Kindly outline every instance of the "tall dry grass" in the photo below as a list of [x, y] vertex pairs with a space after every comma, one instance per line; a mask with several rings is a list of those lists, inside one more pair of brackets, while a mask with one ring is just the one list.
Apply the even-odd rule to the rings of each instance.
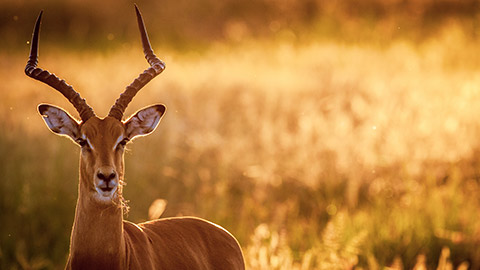
[[[127, 114], [157, 101], [168, 105], [167, 114], [154, 135], [134, 141], [126, 155], [126, 197], [131, 208], [127, 219], [137, 222], [147, 220], [150, 205], [158, 198], [162, 198], [162, 216], [195, 215], [209, 219], [229, 229], [242, 243], [249, 269], [338, 269], [361, 268], [378, 269], [387, 265], [395, 269], [444, 265], [480, 268], [478, 153], [480, 102], [480, 63], [475, 44], [454, 24], [440, 34], [420, 44], [397, 40], [386, 46], [345, 44], [333, 42], [281, 43], [247, 41], [234, 46], [218, 44], [203, 52], [178, 52], [157, 48], [157, 52], [167, 63], [166, 71], [141, 91], [128, 108]], [[0, 269], [28, 269], [61, 268], [66, 258], [76, 197], [78, 149], [70, 141], [51, 135], [36, 112], [36, 105], [45, 102], [56, 104], [74, 113], [72, 106], [53, 90], [26, 77], [23, 72], [26, 55], [2, 54], [0, 58], [0, 175]], [[46, 47], [41, 49], [40, 65], [64, 78], [82, 94], [100, 115], [105, 115], [118, 94], [146, 67], [140, 48], [127, 48], [99, 53], [64, 51], [60, 48]]]

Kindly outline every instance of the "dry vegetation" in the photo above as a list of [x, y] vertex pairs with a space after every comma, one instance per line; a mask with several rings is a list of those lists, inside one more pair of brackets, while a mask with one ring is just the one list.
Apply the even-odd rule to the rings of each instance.
[[[178, 51], [155, 46], [157, 54], [167, 62], [167, 70], [142, 90], [129, 107], [128, 113], [157, 101], [167, 105], [167, 113], [155, 134], [134, 142], [126, 156], [126, 196], [131, 209], [126, 218], [136, 222], [147, 220], [151, 212], [161, 216], [194, 215], [214, 221], [229, 229], [241, 242], [249, 269], [382, 269], [387, 266], [393, 269], [480, 269], [480, 160], [479, 149], [480, 127], [480, 59], [477, 42], [468, 37], [460, 25], [449, 23], [436, 35], [417, 44], [405, 39], [397, 39], [381, 46], [310, 39], [293, 43], [289, 32], [282, 41], [244, 41], [233, 45], [221, 41], [202, 51]], [[35, 110], [40, 102], [56, 104], [74, 113], [72, 106], [58, 93], [22, 74], [26, 58], [26, 49], [12, 54], [0, 51], [0, 172], [0, 269], [61, 269], [66, 258], [76, 198], [78, 149], [69, 141], [50, 134]], [[104, 115], [123, 88], [146, 67], [140, 48], [128, 46], [102, 52], [68, 51], [60, 47], [44, 46], [41, 50], [40, 65], [66, 79], [86, 98], [99, 115]], [[156, 208], [149, 207], [158, 199]]]

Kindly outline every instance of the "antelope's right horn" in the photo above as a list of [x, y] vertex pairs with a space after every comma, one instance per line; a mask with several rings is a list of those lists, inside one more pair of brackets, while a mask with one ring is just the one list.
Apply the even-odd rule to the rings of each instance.
[[38, 44], [39, 34], [42, 15], [44, 11], [41, 11], [37, 19], [34, 29], [32, 37], [30, 54], [25, 69], [25, 74], [32, 78], [40, 81], [48, 85], [57, 90], [67, 98], [73, 105], [79, 113], [81, 120], [84, 122], [93, 116], [95, 116], [93, 109], [87, 104], [85, 100], [80, 97], [80, 94], [75, 91], [72, 86], [68, 85], [64, 80], [62, 80], [55, 75], [47, 71], [37, 67], [38, 61]]

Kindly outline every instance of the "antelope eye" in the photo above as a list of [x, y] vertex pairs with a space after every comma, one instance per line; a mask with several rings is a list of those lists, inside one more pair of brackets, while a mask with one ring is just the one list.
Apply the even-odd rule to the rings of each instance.
[[119, 142], [117, 147], [125, 147], [126, 143], [127, 144], [129, 140], [128, 138], [124, 138], [123, 140]]
[[83, 148], [83, 147], [88, 145], [86, 140], [82, 139], [78, 139], [77, 142], [82, 148]]

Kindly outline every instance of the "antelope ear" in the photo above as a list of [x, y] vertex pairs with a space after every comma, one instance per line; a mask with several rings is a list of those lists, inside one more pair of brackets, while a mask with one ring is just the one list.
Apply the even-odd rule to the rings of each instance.
[[79, 138], [80, 130], [78, 121], [76, 120], [65, 111], [61, 108], [46, 104], [42, 104], [38, 106], [38, 111], [42, 117], [49, 129], [56, 134], [69, 136], [71, 138], [75, 141]]
[[161, 104], [157, 104], [142, 109], [138, 111], [127, 120], [124, 122], [125, 126], [126, 134], [129, 139], [132, 139], [137, 136], [143, 136], [147, 135], [151, 133], [155, 130], [164, 114], [166, 110], [165, 106]]

